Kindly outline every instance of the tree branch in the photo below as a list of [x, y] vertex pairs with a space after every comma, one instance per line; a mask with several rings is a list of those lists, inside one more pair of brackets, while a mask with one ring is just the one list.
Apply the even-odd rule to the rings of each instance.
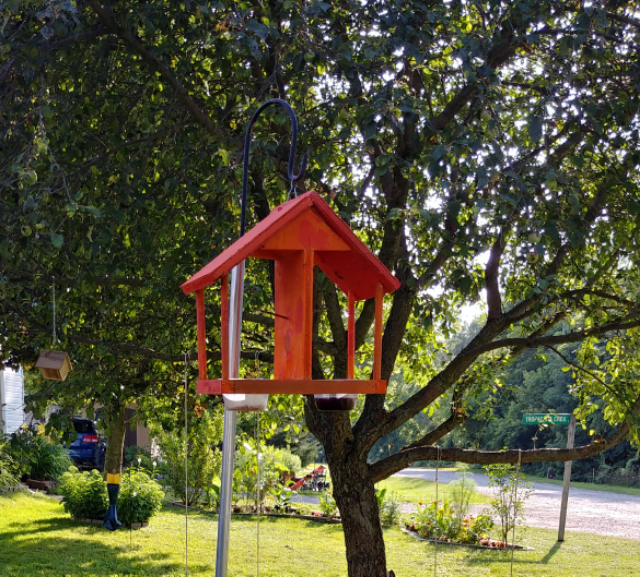
[[499, 267], [505, 246], [503, 231], [501, 231], [490, 249], [489, 259], [485, 268], [485, 280], [487, 297], [488, 313], [488, 319], [496, 319], [502, 317], [502, 304], [498, 279]]
[[[570, 449], [551, 448], [528, 450], [486, 451], [452, 448], [439, 448], [434, 446], [424, 447], [417, 447], [401, 451], [387, 458], [369, 465], [374, 484], [405, 468], [412, 463], [418, 461], [439, 459], [449, 461], [478, 464], [515, 463], [549, 462], [577, 460], [596, 455], [614, 447], [625, 440], [630, 430], [630, 426], [625, 422], [610, 436], [606, 440]], [[634, 411], [638, 413], [638, 400]]]
[[604, 335], [609, 332], [627, 330], [640, 326], [640, 312], [636, 311], [630, 315], [626, 319], [636, 319], [625, 322], [614, 322], [591, 328], [586, 330], [570, 332], [563, 335], [536, 337], [510, 338], [500, 339], [474, 348], [467, 351], [458, 358], [463, 358], [467, 356], [476, 357], [484, 353], [501, 348], [512, 347], [537, 348], [541, 346], [555, 345], [569, 343], [578, 342], [591, 337]]

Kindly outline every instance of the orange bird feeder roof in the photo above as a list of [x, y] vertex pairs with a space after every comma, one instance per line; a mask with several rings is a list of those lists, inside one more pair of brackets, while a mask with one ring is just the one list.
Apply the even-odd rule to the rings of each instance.
[[[391, 293], [400, 287], [400, 283], [379, 260], [357, 237], [349, 227], [315, 191], [309, 191], [277, 207], [263, 220], [200, 270], [180, 287], [186, 295], [211, 285], [248, 257], [257, 256], [264, 259], [260, 254], [269, 239], [311, 211], [322, 220], [336, 237], [346, 245], [346, 250], [328, 250], [321, 248], [316, 254], [316, 263], [331, 280], [345, 293], [351, 291], [356, 301], [375, 297], [377, 283], [381, 285], [384, 293]], [[297, 229], [293, 228], [299, 236], [304, 236], [307, 227], [302, 226]], [[314, 239], [304, 239], [313, 248]], [[274, 250], [267, 250], [263, 254], [273, 254]]]

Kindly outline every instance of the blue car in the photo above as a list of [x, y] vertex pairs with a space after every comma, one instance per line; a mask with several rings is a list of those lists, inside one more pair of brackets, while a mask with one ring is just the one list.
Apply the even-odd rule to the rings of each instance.
[[104, 467], [106, 443], [97, 430], [94, 421], [87, 419], [72, 419], [72, 423], [77, 434], [77, 437], [68, 448], [68, 455], [79, 469], [96, 469], [103, 471]]

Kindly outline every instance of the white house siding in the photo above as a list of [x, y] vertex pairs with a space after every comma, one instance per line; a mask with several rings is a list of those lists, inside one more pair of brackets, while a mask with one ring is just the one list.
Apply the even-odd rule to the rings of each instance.
[[21, 427], [24, 421], [24, 388], [23, 373], [22, 369], [15, 371], [10, 369], [0, 370], [0, 418], [3, 434], [11, 434]]

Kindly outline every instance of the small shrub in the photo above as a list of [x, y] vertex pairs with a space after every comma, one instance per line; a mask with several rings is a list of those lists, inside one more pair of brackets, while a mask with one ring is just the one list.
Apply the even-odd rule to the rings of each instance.
[[64, 447], [51, 441], [45, 436], [28, 429], [22, 429], [11, 436], [10, 445], [11, 454], [18, 467], [20, 476], [26, 476], [32, 479], [43, 481], [56, 481], [68, 470], [72, 463]]
[[416, 516], [414, 525], [416, 530], [420, 537], [428, 539], [451, 540], [456, 540], [459, 532], [455, 511], [451, 505], [449, 499], [445, 499], [441, 502], [433, 501], [425, 505], [419, 504], [418, 511]]
[[500, 525], [500, 538], [502, 542], [507, 543], [510, 534], [519, 520], [521, 528], [524, 528], [524, 504], [526, 500], [532, 493], [531, 483], [527, 482], [522, 473], [517, 473], [513, 465], [505, 464], [487, 465], [485, 468], [489, 476], [489, 487], [494, 490], [494, 497], [491, 503], [492, 509], [499, 519]]
[[455, 518], [456, 528], [459, 533], [462, 529], [463, 521], [468, 516], [470, 501], [471, 497], [475, 491], [476, 484], [471, 478], [467, 477], [463, 474], [463, 476], [453, 481], [449, 485], [449, 493], [451, 497], [451, 505], [455, 512]]
[[293, 503], [293, 497], [297, 493], [286, 486], [277, 486], [269, 489], [269, 493], [275, 501], [274, 509], [278, 511], [284, 510], [285, 511], [291, 507]]
[[394, 526], [400, 521], [401, 513], [401, 503], [396, 493], [388, 494], [386, 488], [376, 492], [376, 496], [378, 501], [379, 515], [382, 526]]
[[330, 491], [327, 492], [319, 496], [319, 504], [322, 515], [329, 518], [334, 516], [338, 512], [338, 508], [334, 498]]
[[146, 522], [161, 509], [164, 495], [160, 485], [145, 472], [140, 470], [129, 470], [122, 478], [117, 507], [119, 520], [126, 525]]
[[62, 503], [66, 512], [72, 516], [81, 519], [87, 518], [92, 519], [100, 519], [104, 517], [108, 509], [108, 497], [106, 483], [103, 479], [101, 474], [96, 470], [81, 472], [75, 467], [71, 467], [68, 472], [64, 473], [60, 479], [58, 491], [63, 497]]
[[0, 441], [0, 494], [18, 485], [19, 481], [16, 475], [16, 467], [8, 450], [8, 443]]
[[166, 483], [178, 500], [189, 505], [195, 505], [202, 499], [215, 478], [220, 475], [221, 459], [220, 451], [216, 447], [222, 442], [222, 412], [211, 413], [207, 411], [195, 422], [190, 424], [188, 442], [188, 490], [185, 495], [185, 444], [183, 431], [167, 432], [155, 430], [155, 437], [161, 450], [164, 462], [158, 469], [167, 475]]
[[147, 471], [153, 471], [155, 468], [154, 460], [149, 451], [143, 447], [136, 445], [133, 446], [125, 447], [124, 452], [124, 466], [128, 467], [141, 468]]
[[471, 544], [477, 544], [484, 540], [488, 540], [490, 532], [494, 524], [491, 516], [488, 511], [484, 511], [476, 517], [467, 515], [461, 516], [449, 500], [445, 499], [441, 502], [433, 501], [425, 505], [419, 504], [418, 512], [409, 528], [417, 532], [420, 537], [427, 539], [434, 539]]

